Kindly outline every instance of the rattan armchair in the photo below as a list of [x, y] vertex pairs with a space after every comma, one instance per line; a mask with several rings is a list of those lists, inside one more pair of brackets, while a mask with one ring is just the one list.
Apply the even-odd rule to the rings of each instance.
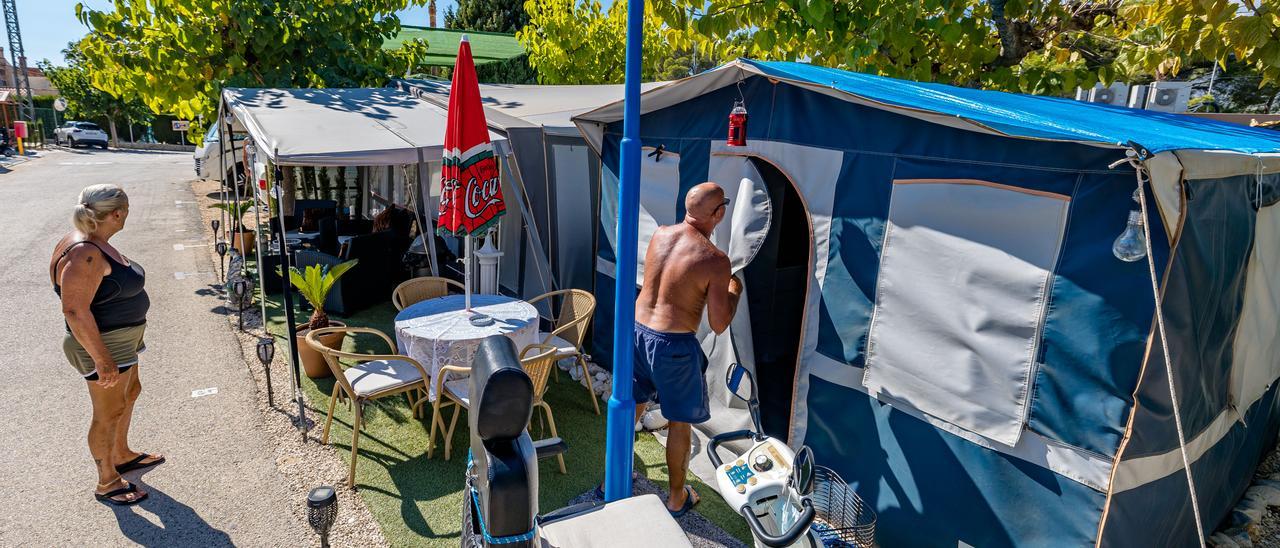
[[[534, 400], [533, 405], [535, 409], [540, 408], [545, 412], [545, 416], [551, 437], [557, 438], [558, 434], [552, 411], [549, 405], [544, 398], [551, 372], [559, 358], [559, 350], [555, 347], [543, 344], [532, 344], [523, 349], [520, 355], [521, 365], [532, 381]], [[567, 473], [563, 456], [558, 454], [556, 457], [561, 475]]]
[[[555, 315], [551, 317], [544, 317], [552, 324], [552, 331], [548, 333], [539, 333], [540, 343], [557, 348], [557, 360], [572, 357], [581, 371], [591, 401], [596, 414], [600, 414], [598, 402], [593, 387], [593, 381], [582, 349], [582, 345], [596, 305], [595, 297], [589, 292], [579, 289], [566, 289], [546, 293], [527, 301], [536, 307], [539, 302], [560, 297], [560, 305]], [[547, 308], [553, 308], [550, 301]]]
[[[322, 435], [322, 443], [327, 443], [336, 403], [339, 397], [351, 398], [355, 415], [352, 428], [351, 456], [348, 483], [354, 490], [354, 483], [360, 433], [363, 425], [363, 405], [370, 401], [405, 393], [416, 417], [420, 414], [422, 404], [426, 401], [426, 389], [429, 375], [420, 363], [411, 357], [395, 354], [396, 346], [391, 338], [377, 329], [357, 327], [330, 327], [310, 331], [305, 338], [307, 344], [323, 356], [335, 378]], [[322, 344], [317, 337], [336, 332], [351, 334], [374, 334], [386, 342], [391, 354], [361, 354], [332, 349]], [[341, 360], [348, 360], [356, 362], [349, 367], [344, 367]]]
[[403, 282], [393, 290], [392, 301], [399, 311], [411, 305], [424, 300], [446, 296], [450, 293], [448, 288], [452, 287], [462, 291], [466, 290], [463, 285], [451, 279], [440, 277], [427, 277], [414, 278]]
[[[441, 368], [434, 381], [436, 399], [433, 405], [432, 425], [429, 436], [427, 456], [431, 458], [437, 445], [436, 434], [440, 431], [444, 444], [445, 461], [451, 458], [452, 441], [460, 415], [470, 409], [470, 368], [446, 365]], [[525, 348], [520, 355], [521, 364], [533, 383], [534, 405], [544, 410], [552, 437], [558, 437], [552, 410], [543, 398], [551, 371], [554, 367], [559, 355], [559, 350], [551, 345], [533, 344]], [[446, 427], [442, 411], [453, 409]], [[561, 473], [566, 473], [563, 457], [557, 456]], [[448, 378], [450, 373], [457, 373], [453, 379]]]

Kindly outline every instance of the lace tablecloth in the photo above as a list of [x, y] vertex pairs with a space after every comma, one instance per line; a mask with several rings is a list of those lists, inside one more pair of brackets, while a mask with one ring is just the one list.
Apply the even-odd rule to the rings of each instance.
[[404, 309], [395, 318], [396, 337], [401, 352], [419, 361], [432, 376], [429, 387], [429, 396], [432, 402], [436, 399], [434, 381], [443, 365], [469, 367], [474, 353], [484, 338], [493, 335], [505, 335], [512, 339], [518, 349], [537, 342], [538, 316], [535, 307], [527, 302], [499, 295], [472, 295], [472, 310], [493, 317], [494, 322], [487, 326], [474, 326], [469, 320], [469, 314], [464, 311], [464, 295], [452, 295], [419, 302]]

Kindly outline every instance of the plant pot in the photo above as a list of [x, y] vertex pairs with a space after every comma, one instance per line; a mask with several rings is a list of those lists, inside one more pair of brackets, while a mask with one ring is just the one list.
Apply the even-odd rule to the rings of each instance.
[[231, 233], [231, 247], [235, 249], [240, 253], [242, 257], [246, 256], [255, 249], [256, 243], [255, 237], [256, 233], [252, 230], [247, 230], [237, 233]]
[[[321, 378], [330, 377], [332, 373], [322, 354], [312, 348], [305, 340], [307, 334], [310, 330], [310, 323], [296, 326], [297, 334], [296, 338], [299, 360], [306, 375], [310, 378]], [[340, 349], [345, 335], [342, 331], [317, 337], [324, 346], [335, 349]], [[330, 320], [330, 327], [345, 327], [345, 323]]]

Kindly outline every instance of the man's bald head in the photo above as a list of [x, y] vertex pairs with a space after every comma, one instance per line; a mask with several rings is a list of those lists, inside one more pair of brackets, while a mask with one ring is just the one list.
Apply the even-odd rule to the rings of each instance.
[[685, 208], [688, 215], [700, 220], [709, 220], [716, 215], [724, 204], [725, 191], [715, 182], [706, 182], [693, 187], [687, 194], [685, 200]]

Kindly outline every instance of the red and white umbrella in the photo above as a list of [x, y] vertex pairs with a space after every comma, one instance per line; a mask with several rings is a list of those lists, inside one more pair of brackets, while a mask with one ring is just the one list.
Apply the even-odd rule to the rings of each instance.
[[452, 80], [444, 145], [438, 231], [442, 235], [464, 236], [466, 244], [465, 280], [466, 309], [470, 311], [471, 281], [471, 268], [474, 234], [482, 234], [496, 223], [499, 217], [506, 212], [500, 185], [499, 171], [482, 105], [475, 69], [468, 38], [464, 35], [460, 43]]

